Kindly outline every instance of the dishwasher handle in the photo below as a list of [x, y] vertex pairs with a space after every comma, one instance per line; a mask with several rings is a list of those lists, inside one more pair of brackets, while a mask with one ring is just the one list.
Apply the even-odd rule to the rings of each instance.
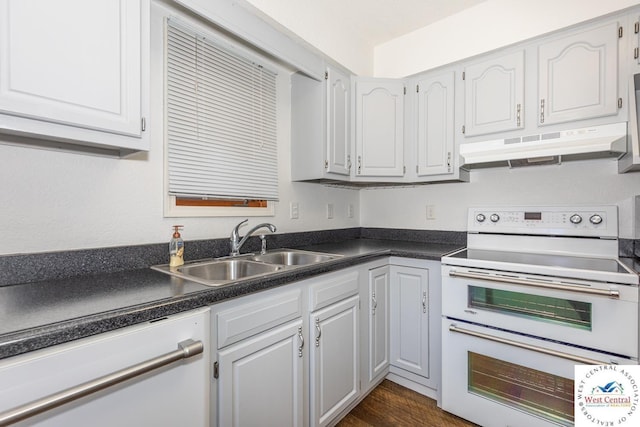
[[0, 426], [6, 426], [47, 411], [96, 392], [146, 373], [179, 360], [190, 358], [202, 353], [204, 349], [203, 341], [195, 341], [190, 339], [178, 343], [178, 349], [171, 352], [120, 370], [67, 389], [4, 412], [0, 413]]

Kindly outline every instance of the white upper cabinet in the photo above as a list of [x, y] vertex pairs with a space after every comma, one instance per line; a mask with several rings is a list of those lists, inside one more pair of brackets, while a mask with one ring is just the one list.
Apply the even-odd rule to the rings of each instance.
[[350, 75], [333, 67], [327, 67], [324, 81], [318, 81], [299, 73], [293, 74], [291, 80], [291, 166], [292, 181], [300, 181], [321, 180], [326, 179], [344, 181], [348, 181], [350, 177], [351, 157], [351, 86]]
[[135, 150], [148, 150], [148, 142], [143, 140], [142, 85], [143, 56], [149, 55], [142, 43], [148, 43], [148, 2], [144, 0], [96, 0], [89, 2], [78, 0], [61, 0], [54, 2], [43, 0], [24, 1], [18, 0], [0, 0], [0, 127], [3, 132], [64, 141]]
[[513, 130], [523, 127], [524, 107], [524, 51], [517, 51], [512, 53], [469, 65], [464, 68], [465, 109], [464, 132], [466, 136], [472, 136]]
[[356, 82], [356, 132], [356, 178], [361, 177], [402, 177], [404, 173], [404, 162], [403, 158], [404, 148], [404, 84], [402, 80], [380, 79], [369, 79], [359, 78]]
[[418, 177], [449, 174], [453, 173], [454, 153], [454, 71], [422, 79], [418, 81], [416, 86], [417, 98], [416, 112], [417, 128], [417, 145], [416, 172]]
[[326, 75], [327, 83], [327, 162], [327, 172], [343, 175], [349, 175], [351, 166], [350, 121], [350, 77], [347, 75], [329, 67]]
[[539, 91], [539, 106], [538, 125], [545, 125], [606, 116], [617, 115], [618, 108], [618, 22], [610, 22], [608, 24], [574, 33], [542, 44], [538, 47]]

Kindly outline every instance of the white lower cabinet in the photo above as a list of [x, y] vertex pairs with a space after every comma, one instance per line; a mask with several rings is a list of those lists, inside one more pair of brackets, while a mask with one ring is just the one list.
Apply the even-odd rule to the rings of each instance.
[[307, 281], [309, 285], [309, 310], [310, 364], [309, 369], [310, 391], [309, 401], [311, 426], [326, 426], [358, 399], [360, 390], [359, 353], [360, 340], [359, 319], [359, 272], [356, 267], [338, 272], [332, 273]]
[[12, 425], [53, 427], [86, 426], [209, 426], [209, 377], [210, 356], [209, 309], [202, 309], [138, 325], [13, 357], [0, 361], [0, 414], [5, 412], [76, 386], [177, 351], [180, 343], [190, 340], [202, 343], [204, 351], [142, 374], [104, 389], [61, 405]]
[[390, 265], [390, 379], [433, 398], [437, 398], [439, 393], [440, 369], [440, 282], [440, 262], [436, 261], [408, 259], [391, 257]]
[[212, 396], [217, 403], [212, 410], [212, 418], [220, 426], [304, 426], [304, 387], [303, 376], [305, 360], [303, 351], [304, 347], [302, 293], [301, 287], [293, 285], [284, 289], [271, 290], [212, 306], [212, 319], [214, 323], [214, 364]]
[[386, 377], [433, 398], [437, 398], [440, 360], [440, 262], [392, 257], [378, 260], [221, 303], [212, 306], [213, 346], [212, 426], [308, 426], [317, 427], [333, 425]]
[[357, 267], [326, 274], [279, 288], [261, 292], [212, 306], [213, 336], [213, 357], [212, 414], [213, 425], [225, 426], [323, 426], [331, 423], [360, 396], [359, 349], [359, 273]]
[[428, 270], [411, 267], [392, 265], [391, 270], [392, 281], [391, 290], [391, 363], [394, 366], [424, 377], [429, 377], [429, 291]]
[[218, 413], [220, 426], [303, 426], [303, 359], [301, 350], [302, 320], [299, 319], [237, 343], [218, 352], [218, 384], [219, 400]]
[[367, 271], [365, 287], [363, 300], [366, 296], [362, 317], [363, 321], [362, 329], [363, 346], [363, 363], [365, 367], [363, 374], [363, 392], [371, 389], [376, 386], [389, 371], [390, 353], [389, 331], [390, 325], [390, 267], [384, 259], [384, 265], [369, 267]]
[[315, 334], [310, 353], [310, 371], [311, 391], [310, 398], [311, 420], [313, 426], [325, 426], [359, 397], [359, 328], [358, 315], [359, 297], [356, 295], [310, 314], [310, 329]]

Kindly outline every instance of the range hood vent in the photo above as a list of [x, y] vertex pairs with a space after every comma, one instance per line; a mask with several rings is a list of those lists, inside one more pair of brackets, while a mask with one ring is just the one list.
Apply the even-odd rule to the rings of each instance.
[[610, 157], [618, 158], [627, 151], [627, 126], [626, 122], [612, 124], [512, 138], [460, 144], [460, 155], [462, 159], [462, 164], [468, 168], [479, 167], [508, 166], [512, 167], [558, 163], [564, 160]]

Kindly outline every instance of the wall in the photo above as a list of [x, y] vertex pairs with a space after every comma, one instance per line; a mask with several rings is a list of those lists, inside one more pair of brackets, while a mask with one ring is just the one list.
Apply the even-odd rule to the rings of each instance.
[[[0, 242], [0, 255], [164, 242], [170, 240], [172, 223], [185, 225], [183, 237], [187, 240], [227, 237], [234, 225], [244, 218], [163, 218], [163, 211], [163, 91], [161, 46], [156, 41], [152, 50], [151, 113], [149, 123], [152, 143], [150, 152], [125, 159], [117, 159], [0, 144], [0, 186], [2, 197], [0, 208], [3, 230]], [[280, 201], [276, 206], [276, 217], [253, 217], [249, 222], [254, 225], [265, 221], [274, 223], [280, 232], [344, 228], [358, 226], [359, 194], [354, 190], [324, 187], [312, 184], [290, 182], [289, 172], [290, 156], [290, 100], [289, 70], [280, 69], [278, 79], [278, 140]], [[155, 4], [153, 10], [154, 25], [153, 34], [158, 34], [158, 19], [167, 7]], [[299, 220], [289, 220], [289, 201], [299, 202]], [[326, 203], [333, 203], [335, 207], [334, 220], [325, 219]], [[346, 218], [347, 204], [354, 204], [355, 218]]]
[[404, 77], [502, 47], [638, 4], [637, 0], [536, 0], [488, 0], [473, 7], [423, 28], [375, 47], [374, 52], [374, 76], [379, 77]]
[[293, 34], [294, 38], [302, 39], [311, 46], [349, 69], [357, 75], [372, 75], [374, 60], [373, 56], [374, 48], [372, 43], [364, 39], [350, 27], [338, 24], [328, 10], [322, 6], [322, 2], [303, 0], [299, 1], [283, 0], [239, 0], [239, 4], [249, 10], [256, 12], [266, 20]]
[[[640, 173], [617, 174], [617, 162], [610, 159], [566, 162], [560, 165], [537, 166], [509, 169], [505, 167], [471, 171], [471, 183], [457, 183], [435, 184], [409, 188], [393, 189], [371, 189], [361, 191], [361, 225], [365, 227], [378, 227], [466, 231], [467, 208], [471, 206], [516, 205], [568, 205], [611, 204], [619, 206], [620, 238], [640, 238], [640, 230], [634, 230], [634, 196], [640, 194]], [[426, 220], [426, 204], [435, 206], [435, 220]]]

